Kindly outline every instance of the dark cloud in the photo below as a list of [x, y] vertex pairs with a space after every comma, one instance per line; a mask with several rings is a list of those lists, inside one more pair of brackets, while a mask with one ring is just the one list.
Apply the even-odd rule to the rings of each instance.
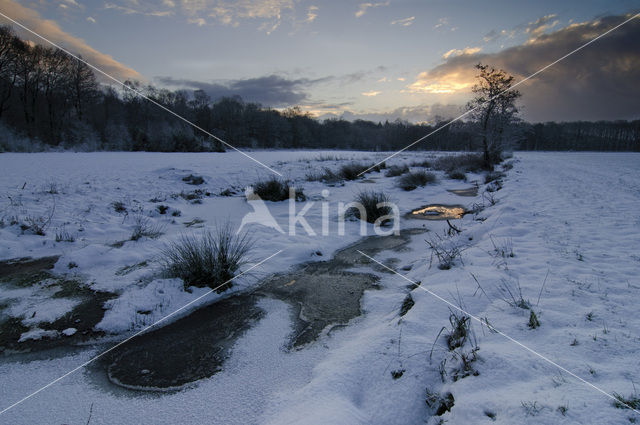
[[382, 65], [380, 65], [372, 69], [366, 70], [362, 70], [336, 77], [329, 77], [338, 81], [343, 84], [350, 84], [358, 82], [372, 75], [383, 73], [389, 69]]
[[319, 119], [340, 118], [350, 121], [361, 120], [366, 120], [376, 122], [383, 122], [387, 121], [392, 122], [398, 119], [414, 123], [423, 122], [433, 123], [437, 121], [457, 117], [462, 111], [461, 105], [449, 105], [435, 104], [433, 105], [424, 105], [400, 107], [387, 112], [357, 113], [349, 111], [345, 111], [341, 113], [329, 113], [318, 117]]
[[158, 83], [166, 87], [194, 90], [199, 89], [205, 91], [213, 100], [225, 97], [240, 96], [244, 101], [255, 102], [272, 107], [284, 107], [304, 103], [310, 105], [314, 103], [309, 99], [308, 90], [314, 85], [326, 83], [351, 84], [358, 82], [376, 73], [384, 72], [387, 68], [383, 66], [379, 66], [373, 69], [360, 71], [338, 76], [327, 76], [319, 78], [292, 78], [275, 74], [260, 77], [232, 80], [216, 80], [209, 82], [160, 76], [155, 78]]
[[306, 106], [313, 108], [321, 109], [336, 110], [343, 111], [347, 107], [351, 106], [355, 103], [352, 101], [348, 101], [336, 103], [328, 103], [320, 101], [321, 102], [306, 102]]
[[244, 79], [207, 82], [183, 79], [175, 79], [171, 77], [157, 77], [156, 79], [160, 84], [174, 88], [181, 88], [194, 90], [199, 89], [204, 91], [214, 100], [224, 97], [240, 96], [244, 100], [250, 102], [256, 102], [267, 106], [278, 107], [298, 104], [306, 100], [309, 96], [306, 90], [312, 85], [327, 81], [330, 78], [309, 79], [305, 78], [291, 79], [277, 75], [270, 75], [261, 77]]
[[[524, 117], [530, 121], [563, 120], [635, 119], [640, 116], [640, 53], [638, 42], [640, 38], [640, 19], [634, 19], [567, 58], [554, 65], [517, 88], [523, 93]], [[428, 92], [431, 87], [437, 88], [441, 82], [447, 82], [448, 86], [467, 91], [475, 73], [474, 65], [481, 62], [502, 68], [518, 76], [518, 80], [530, 75], [631, 17], [627, 16], [605, 16], [593, 21], [574, 24], [549, 34], [539, 34], [524, 44], [506, 49], [498, 53], [463, 55], [450, 58], [444, 63], [422, 74], [412, 86], [414, 90]]]
[[356, 72], [350, 73], [345, 75], [340, 78], [341, 79], [343, 84], [351, 84], [359, 81], [364, 79], [364, 78], [370, 74], [370, 72], [366, 71], [358, 71]]

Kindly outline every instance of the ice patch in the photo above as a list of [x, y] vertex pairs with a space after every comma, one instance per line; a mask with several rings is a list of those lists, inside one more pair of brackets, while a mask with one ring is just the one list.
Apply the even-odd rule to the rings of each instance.
[[18, 342], [24, 342], [30, 340], [39, 340], [45, 338], [53, 339], [58, 337], [58, 331], [54, 330], [46, 330], [39, 328], [34, 328], [22, 334]]
[[77, 329], [75, 328], [67, 328], [62, 331], [62, 334], [69, 337], [70, 336], [74, 335], [77, 331]]

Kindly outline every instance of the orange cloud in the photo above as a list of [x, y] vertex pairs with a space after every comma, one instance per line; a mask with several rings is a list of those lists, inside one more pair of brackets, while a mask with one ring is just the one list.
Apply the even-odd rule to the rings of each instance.
[[452, 57], [464, 55], [472, 55], [481, 51], [483, 49], [480, 47], [466, 47], [463, 49], [452, 49], [446, 52], [443, 56], [444, 59], [449, 59], [447, 58]]
[[561, 21], [553, 19], [557, 16], [554, 14], [549, 14], [529, 23], [524, 32], [530, 35], [530, 42], [535, 41], [539, 36], [543, 34], [547, 31], [557, 26]]
[[[12, 0], [0, 0], [0, 7], [2, 13], [50, 41], [59, 45], [74, 54], [81, 55], [84, 60], [108, 74], [120, 80], [131, 79], [144, 79], [137, 71], [115, 60], [111, 56], [98, 51], [90, 46], [83, 40], [63, 31], [55, 21], [42, 18], [37, 11], [27, 8]], [[20, 28], [11, 22], [0, 16], [0, 23], [13, 25], [20, 36], [31, 41], [50, 46], [51, 45], [38, 37]]]
[[407, 86], [408, 92], [413, 93], [451, 94], [454, 93], [467, 90], [474, 84], [474, 76], [473, 72], [468, 73], [458, 72], [449, 73], [439, 76], [433, 76], [428, 72], [421, 72], [418, 76], [415, 82]]
[[468, 94], [475, 81], [475, 65], [480, 62], [505, 70], [515, 76], [517, 82], [553, 63], [555, 64], [517, 87], [523, 93], [522, 102], [526, 119], [533, 121], [568, 120], [637, 119], [640, 108], [640, 55], [636, 42], [640, 37], [640, 19], [632, 20], [576, 53], [556, 63], [558, 59], [632, 17], [632, 14], [615, 16], [604, 16], [592, 21], [572, 24], [552, 32], [540, 32], [539, 28], [554, 24], [553, 16], [544, 17], [530, 25], [528, 34], [539, 34], [535, 39], [493, 53], [480, 53], [450, 56], [441, 64], [418, 75], [414, 82], [407, 87], [404, 93], [425, 93]]

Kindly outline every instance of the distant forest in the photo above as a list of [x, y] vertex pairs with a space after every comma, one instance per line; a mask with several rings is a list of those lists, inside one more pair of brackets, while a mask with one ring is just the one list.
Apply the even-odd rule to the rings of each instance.
[[[223, 145], [126, 88], [116, 89], [99, 84], [91, 68], [61, 51], [26, 42], [17, 37], [10, 27], [0, 27], [0, 151], [26, 151], [54, 149], [148, 151], [223, 151]], [[359, 120], [351, 122], [340, 119], [328, 119], [320, 122], [296, 107], [280, 111], [257, 104], [244, 102], [238, 97], [212, 100], [204, 91], [167, 90], [127, 80], [126, 84], [207, 131], [236, 147], [380, 150], [390, 151], [400, 149], [448, 122], [444, 121], [431, 125], [399, 121], [381, 123]], [[514, 150], [561, 150], [640, 151], [640, 119], [635, 121], [546, 123], [532, 124], [521, 122], [511, 124], [507, 135]], [[414, 147], [419, 150], [477, 150], [481, 142], [480, 129], [475, 121], [462, 121], [451, 124]]]

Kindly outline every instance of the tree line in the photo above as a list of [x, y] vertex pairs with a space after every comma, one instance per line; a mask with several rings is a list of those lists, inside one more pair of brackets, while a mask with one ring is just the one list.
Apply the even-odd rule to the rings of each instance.
[[[340, 119], [317, 120], [296, 106], [281, 111], [234, 97], [212, 99], [203, 91], [170, 90], [130, 81], [118, 89], [100, 84], [90, 67], [57, 49], [34, 44], [20, 39], [8, 25], [0, 28], [0, 151], [48, 149], [54, 148], [94, 150], [156, 151], [223, 151], [224, 145], [136, 94], [133, 89], [190, 121], [202, 129], [237, 147], [378, 150], [396, 151], [449, 122], [442, 120], [434, 124], [414, 124], [399, 120], [384, 123], [358, 120], [352, 122]], [[501, 124], [490, 133], [487, 122], [477, 115], [473, 120], [453, 122], [412, 149], [469, 151], [491, 146], [486, 137], [508, 140], [514, 149], [539, 150], [640, 150], [640, 121], [546, 123], [533, 125], [513, 119], [513, 111], [506, 110], [504, 104], [497, 104], [496, 111], [500, 112], [493, 121]]]

